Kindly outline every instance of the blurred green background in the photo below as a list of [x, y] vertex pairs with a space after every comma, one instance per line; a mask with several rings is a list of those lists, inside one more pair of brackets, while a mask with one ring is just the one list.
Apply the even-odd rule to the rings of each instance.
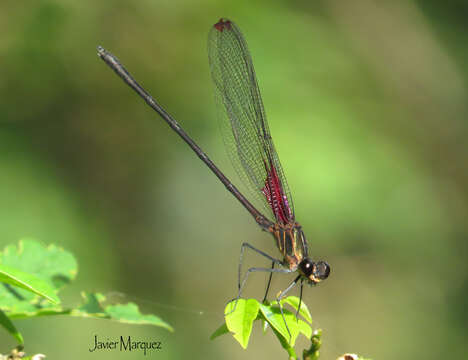
[[[222, 16], [235, 20], [242, 30], [251, 50], [275, 143], [292, 191], [297, 219], [303, 224], [314, 259], [326, 259], [332, 266], [331, 278], [316, 288], [306, 288], [304, 299], [311, 309], [315, 327], [324, 328], [323, 359], [333, 359], [345, 352], [354, 352], [376, 359], [417, 359], [464, 358], [468, 333], [467, 221], [468, 217], [467, 118], [468, 45], [466, 31], [467, 1], [312, 1], [80, 1], [2, 1], [0, 10], [0, 247], [26, 236], [60, 245], [76, 254], [80, 268], [78, 279], [63, 295], [67, 304], [77, 303], [80, 290], [99, 291], [140, 304], [144, 312], [157, 314], [176, 328], [175, 333], [147, 326], [129, 326], [105, 321], [60, 317], [18, 321], [29, 354], [40, 352], [53, 359], [126, 358], [133, 355], [114, 351], [89, 354], [94, 335], [110, 339], [122, 335], [163, 342], [163, 350], [152, 355], [161, 359], [197, 359], [286, 358], [273, 335], [256, 328], [246, 352], [228, 335], [211, 342], [209, 336], [222, 322], [224, 305], [236, 295], [236, 274], [240, 244], [245, 240], [269, 253], [279, 255], [270, 236], [260, 231], [247, 213], [188, 148], [96, 55], [97, 44], [112, 51], [230, 177], [238, 184], [219, 134], [206, 51], [207, 30]], [[244, 295], [261, 299], [267, 277], [260, 275], [250, 280]], [[1, 350], [11, 349], [15, 343], [1, 330]], [[274, 278], [272, 295], [291, 279]], [[245, 265], [269, 265], [252, 254]]]

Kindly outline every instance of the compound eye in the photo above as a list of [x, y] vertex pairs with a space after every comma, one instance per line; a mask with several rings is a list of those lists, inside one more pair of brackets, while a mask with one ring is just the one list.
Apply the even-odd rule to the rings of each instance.
[[328, 263], [324, 261], [319, 261], [315, 264], [314, 271], [314, 277], [320, 280], [324, 280], [329, 277], [330, 271], [330, 267]]
[[305, 276], [308, 277], [314, 272], [314, 263], [309, 259], [304, 259], [300, 264], [300, 269]]

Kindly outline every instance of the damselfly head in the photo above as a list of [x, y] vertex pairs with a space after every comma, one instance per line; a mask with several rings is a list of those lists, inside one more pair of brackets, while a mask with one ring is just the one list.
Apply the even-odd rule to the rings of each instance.
[[319, 261], [315, 263], [314, 272], [314, 277], [320, 281], [327, 279], [330, 273], [330, 267], [328, 263], [324, 261]]
[[328, 263], [324, 261], [320, 261], [316, 262], [313, 261], [309, 258], [304, 258], [299, 265], [299, 270], [303, 276], [307, 278], [309, 282], [309, 284], [314, 285], [328, 278], [330, 271], [330, 267]]

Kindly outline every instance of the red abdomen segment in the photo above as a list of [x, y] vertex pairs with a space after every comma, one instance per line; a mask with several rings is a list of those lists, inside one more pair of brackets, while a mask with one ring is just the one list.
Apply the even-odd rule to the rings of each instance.
[[285, 195], [279, 178], [276, 170], [274, 166], [270, 163], [270, 167], [269, 169], [265, 161], [265, 168], [267, 172], [268, 176], [265, 180], [265, 186], [261, 189], [266, 198], [268, 203], [270, 206], [277, 221], [283, 224], [287, 224], [291, 220], [293, 219], [293, 215], [286, 195]]

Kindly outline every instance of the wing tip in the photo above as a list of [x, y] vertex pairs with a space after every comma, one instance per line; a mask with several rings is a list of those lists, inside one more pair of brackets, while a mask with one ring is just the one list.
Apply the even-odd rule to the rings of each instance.
[[214, 28], [220, 32], [222, 32], [226, 29], [227, 30], [231, 30], [232, 28], [232, 22], [228, 19], [224, 18], [220, 18], [220, 19], [217, 23], [213, 25]]

